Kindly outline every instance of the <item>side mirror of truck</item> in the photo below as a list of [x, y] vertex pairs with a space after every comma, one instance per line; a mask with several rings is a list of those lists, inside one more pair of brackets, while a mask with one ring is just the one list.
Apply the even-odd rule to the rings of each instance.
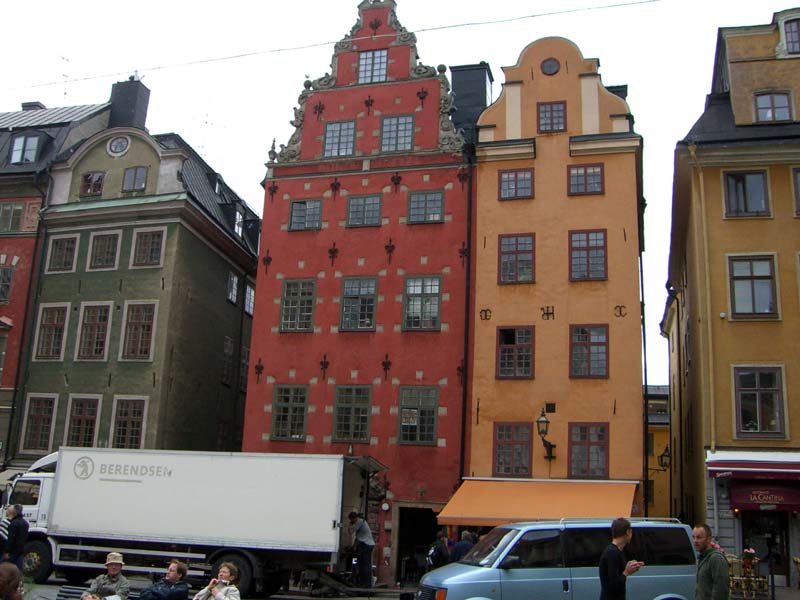
[[509, 555], [504, 558], [499, 567], [501, 569], [510, 569], [519, 568], [522, 566], [522, 562], [519, 556], [513, 555]]

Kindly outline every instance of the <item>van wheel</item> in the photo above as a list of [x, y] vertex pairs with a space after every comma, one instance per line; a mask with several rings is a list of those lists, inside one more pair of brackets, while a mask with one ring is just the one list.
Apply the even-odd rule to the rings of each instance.
[[235, 583], [242, 597], [248, 596], [251, 591], [253, 576], [253, 570], [249, 561], [245, 556], [238, 554], [223, 554], [214, 563], [212, 577], [216, 577], [221, 563], [226, 562], [234, 564], [240, 573], [238, 579]]
[[52, 560], [50, 548], [48, 544], [42, 541], [35, 540], [25, 544], [23, 562], [23, 574], [33, 579], [34, 583], [45, 583], [52, 572]]

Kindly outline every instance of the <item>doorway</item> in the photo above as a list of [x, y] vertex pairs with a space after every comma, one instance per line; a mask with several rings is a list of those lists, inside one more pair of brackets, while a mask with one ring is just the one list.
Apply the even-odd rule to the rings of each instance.
[[436, 534], [439, 529], [434, 511], [430, 508], [406, 507], [399, 507], [399, 526], [396, 580], [402, 584], [416, 584], [425, 572], [426, 564], [425, 560], [428, 548], [436, 538]]
[[770, 562], [773, 566], [773, 572], [776, 576], [776, 585], [787, 585], [790, 564], [789, 555], [788, 524], [787, 511], [742, 511], [742, 539], [744, 548], [751, 547], [756, 551], [756, 557], [760, 560], [759, 571], [761, 575], [768, 575]]

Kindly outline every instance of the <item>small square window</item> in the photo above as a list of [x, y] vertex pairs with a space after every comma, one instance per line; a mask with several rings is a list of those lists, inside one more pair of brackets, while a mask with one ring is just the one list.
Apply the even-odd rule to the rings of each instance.
[[382, 124], [381, 147], [382, 152], [388, 152], [407, 151], [412, 149], [414, 126], [412, 116], [396, 116], [392, 117], [384, 117]]
[[497, 337], [496, 378], [501, 379], [534, 378], [534, 328], [530, 326], [509, 328], [503, 327], [497, 329]]
[[388, 51], [385, 49], [380, 50], [359, 52], [359, 67], [358, 84], [381, 82], [386, 81]]
[[756, 100], [757, 122], [787, 121], [791, 119], [790, 98], [789, 94], [785, 93], [762, 93], [756, 95]]
[[291, 209], [289, 229], [291, 231], [316, 230], [321, 228], [321, 200], [306, 200], [308, 201], [291, 202]]
[[559, 102], [537, 103], [538, 121], [538, 132], [542, 133], [564, 131], [566, 130], [566, 102], [560, 100]]
[[729, 262], [732, 314], [733, 318], [778, 318], [774, 261], [772, 256], [752, 256], [750, 257], [729, 257]]
[[415, 192], [410, 194], [409, 199], [409, 212], [407, 221], [409, 224], [430, 223], [436, 223], [443, 222], [443, 193], [436, 191], [434, 192]]
[[348, 197], [347, 227], [373, 226], [381, 226], [381, 197], [377, 195], [374, 196]]
[[603, 164], [596, 165], [572, 165], [568, 166], [568, 185], [569, 195], [579, 195], [604, 194], [604, 181]]
[[122, 191], [125, 192], [145, 190], [147, 178], [147, 167], [141, 166], [125, 169], [124, 175]]
[[527, 234], [523, 235], [499, 235], [499, 283], [503, 284], [518, 283], [532, 283], [534, 279], [534, 234]]
[[152, 267], [161, 266], [164, 236], [164, 229], [157, 230], [134, 231], [134, 248], [131, 267]]
[[78, 236], [69, 236], [65, 237], [51, 238], [47, 272], [70, 272], [74, 271], [78, 240]]
[[573, 231], [569, 232], [570, 264], [570, 281], [595, 280], [603, 280], [607, 278], [607, 257], [606, 230], [586, 230], [584, 231]]
[[499, 200], [528, 199], [534, 197], [533, 177], [533, 169], [524, 169], [526, 170], [499, 171]]
[[104, 172], [89, 172], [84, 174], [83, 175], [81, 181], [80, 195], [83, 196], [98, 195], [102, 194], [103, 189], [104, 177]]
[[40, 138], [38, 135], [20, 135], [12, 139], [11, 148], [10, 164], [19, 164], [35, 162], [38, 158], [38, 154]]
[[768, 216], [770, 212], [768, 197], [766, 171], [754, 171], [752, 172], [729, 172], [725, 174], [725, 197], [726, 217]]
[[325, 132], [324, 155], [326, 157], [350, 156], [354, 154], [355, 126], [355, 121], [346, 121], [342, 122], [327, 123]]

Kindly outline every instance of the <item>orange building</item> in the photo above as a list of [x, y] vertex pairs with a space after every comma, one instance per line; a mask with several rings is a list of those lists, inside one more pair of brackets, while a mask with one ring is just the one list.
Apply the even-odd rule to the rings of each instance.
[[[633, 131], [633, 120], [625, 99], [627, 86], [605, 87], [600, 80], [597, 59], [584, 59], [575, 44], [562, 38], [545, 38], [526, 46], [515, 66], [503, 68], [506, 80], [500, 98], [483, 112], [478, 122], [476, 207], [474, 217], [474, 296], [468, 439], [467, 479], [438, 519], [440, 523], [474, 524], [527, 518], [640, 515], [643, 508], [638, 484], [644, 474], [644, 415], [639, 264], [642, 242], [641, 137]], [[509, 489], [507, 477], [527, 480], [513, 483], [530, 500], [520, 503], [521, 514], [492, 515], [488, 504], [501, 504]], [[497, 497], [498, 503], [484, 503], [485, 515], [475, 496]], [[543, 425], [550, 426], [540, 442], [537, 438]]]

